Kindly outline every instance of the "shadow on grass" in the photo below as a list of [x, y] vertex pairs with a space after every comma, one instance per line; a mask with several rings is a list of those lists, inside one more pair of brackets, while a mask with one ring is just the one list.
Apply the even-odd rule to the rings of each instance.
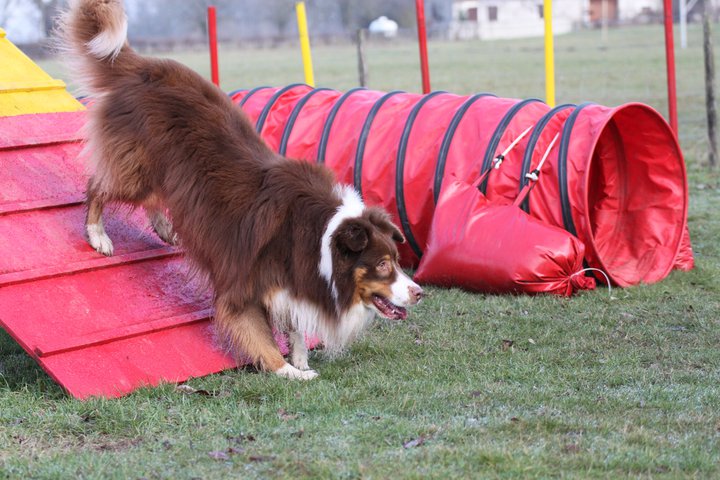
[[42, 369], [36, 361], [26, 353], [18, 343], [4, 330], [0, 329], [0, 393], [4, 390], [33, 392], [40, 395], [60, 398], [66, 395], [64, 391]]

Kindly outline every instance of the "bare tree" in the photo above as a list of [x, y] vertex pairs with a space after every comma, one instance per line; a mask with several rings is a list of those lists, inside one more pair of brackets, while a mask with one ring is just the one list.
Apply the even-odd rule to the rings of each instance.
[[711, 1], [705, 0], [703, 14], [703, 44], [705, 67], [706, 101], [707, 118], [709, 145], [709, 164], [711, 168], [716, 167], [718, 162], [717, 127], [717, 113], [715, 103], [715, 70], [714, 53], [711, 28], [712, 6]]
[[130, 16], [129, 33], [131, 38], [156, 38], [177, 39], [203, 36], [207, 35], [207, 8], [214, 5], [217, 9], [219, 24], [225, 19], [232, 17], [233, 6], [237, 7], [239, 0], [146, 0], [135, 2], [129, 12]]
[[230, 9], [233, 2], [229, 0], [194, 0], [189, 2], [183, 1], [184, 11], [192, 21], [193, 27], [205, 35], [207, 34], [207, 10], [209, 6], [215, 6], [218, 11], [218, 15], [222, 16], [225, 11]]
[[355, 29], [359, 28], [355, 21], [355, 9], [352, 0], [341, 0], [337, 3], [339, 4], [340, 16], [343, 27], [347, 29], [351, 28]]
[[277, 29], [278, 37], [283, 39], [285, 36], [287, 27], [293, 17], [294, 11], [294, 6], [295, 2], [292, 0], [267, 0], [267, 12], [268, 18]]
[[360, 2], [353, 0], [338, 0], [338, 6], [342, 23], [345, 28], [353, 31], [358, 28], [367, 28], [370, 22], [382, 15], [386, 16], [396, 21], [403, 27], [409, 27], [413, 25], [415, 3], [405, 0], [367, 0]]
[[51, 34], [54, 28], [54, 23], [59, 11], [65, 4], [67, 0], [33, 0], [33, 3], [38, 10], [40, 12], [43, 32], [45, 37], [50, 37]]

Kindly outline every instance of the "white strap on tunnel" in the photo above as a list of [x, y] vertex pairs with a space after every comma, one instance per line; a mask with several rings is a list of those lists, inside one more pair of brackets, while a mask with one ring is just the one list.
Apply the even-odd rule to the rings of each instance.
[[533, 124], [520, 134], [501, 154], [497, 155], [493, 161], [493, 168], [498, 169], [504, 160], [505, 157], [534, 127], [535, 125]]
[[593, 271], [598, 272], [603, 275], [606, 280], [606, 284], [608, 288], [608, 293], [610, 298], [612, 299], [612, 288], [611, 283], [609, 277], [603, 270], [596, 268], [589, 267], [580, 270], [574, 273], [569, 277], [571, 278], [577, 275], [582, 274], [588, 271]]
[[561, 133], [557, 133], [544, 153], [542, 158], [538, 165], [537, 165], [536, 169], [526, 174], [525, 177], [530, 180], [534, 182], [538, 182], [540, 172], [544, 165], [544, 164], [548, 157], [550, 152], [559, 138], [560, 134]]
[[561, 133], [557, 133], [545, 152], [541, 160], [536, 169], [526, 174], [525, 177], [530, 180], [521, 190], [512, 205], [519, 206], [523, 202], [532, 189], [537, 183], [540, 172], [550, 152], [559, 138]]

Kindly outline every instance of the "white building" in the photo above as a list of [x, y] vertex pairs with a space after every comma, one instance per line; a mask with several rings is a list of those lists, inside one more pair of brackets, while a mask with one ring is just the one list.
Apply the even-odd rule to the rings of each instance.
[[617, 0], [618, 19], [621, 21], [631, 21], [643, 15], [649, 15], [664, 11], [663, 10], [663, 0]]
[[[512, 38], [542, 36], [544, 32], [544, 9], [542, 0], [458, 0], [453, 3], [453, 20], [450, 30], [450, 37], [456, 39], [467, 39], [472, 38], [489, 39]], [[553, 0], [553, 30], [556, 35], [570, 32], [576, 26], [586, 21], [588, 13], [588, 0]]]
[[[449, 37], [457, 39], [477, 38], [488, 39], [540, 36], [544, 34], [544, 21], [543, 0], [454, 0], [452, 8], [452, 22]], [[664, 0], [553, 0], [553, 30], [556, 35], [566, 33], [579, 26], [599, 26], [605, 21], [611, 25], [640, 22], [657, 21], [662, 18]], [[698, 1], [681, 0], [697, 8]]]
[[368, 29], [370, 34], [382, 36], [386, 38], [392, 38], [396, 37], [399, 30], [398, 23], [392, 20], [385, 16], [381, 16], [370, 23]]
[[598, 25], [602, 23], [604, 16], [610, 24], [642, 22], [662, 18], [663, 6], [663, 0], [587, 0], [587, 6], [588, 12], [587, 19], [590, 25]]

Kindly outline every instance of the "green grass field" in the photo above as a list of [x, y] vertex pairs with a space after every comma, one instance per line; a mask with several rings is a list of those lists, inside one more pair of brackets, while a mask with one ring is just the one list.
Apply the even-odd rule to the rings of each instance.
[[[119, 400], [71, 400], [6, 333], [0, 332], [0, 478], [696, 478], [720, 477], [720, 250], [720, 177], [704, 165], [707, 150], [700, 30], [690, 29], [690, 49], [677, 51], [680, 134], [690, 173], [690, 226], [698, 266], [691, 273], [676, 272], [659, 284], [614, 291], [612, 299], [603, 288], [571, 298], [475, 295], [458, 290], [431, 289], [431, 295], [402, 323], [377, 322], [342, 358], [331, 361], [316, 352], [309, 360], [322, 376], [305, 384], [247, 370], [233, 371], [191, 380], [188, 385], [210, 394], [180, 392], [173, 384], [142, 390]], [[593, 101], [608, 105], [640, 100], [666, 113], [663, 38], [660, 26], [611, 30], [608, 45], [601, 46], [599, 31], [586, 31], [557, 38], [557, 102]], [[497, 42], [430, 43], [433, 88], [462, 93], [485, 91], [512, 97], [544, 97], [541, 39]], [[260, 51], [221, 49], [223, 89], [282, 84], [303, 80], [298, 52], [290, 47]], [[369, 45], [371, 88], [419, 90], [418, 59], [414, 43]], [[346, 90], [356, 83], [356, 61], [353, 46], [317, 46], [314, 51], [317, 83]], [[180, 60], [207, 74], [205, 52], [177, 55]], [[54, 75], [61, 76], [55, 61], [41, 62]]]

